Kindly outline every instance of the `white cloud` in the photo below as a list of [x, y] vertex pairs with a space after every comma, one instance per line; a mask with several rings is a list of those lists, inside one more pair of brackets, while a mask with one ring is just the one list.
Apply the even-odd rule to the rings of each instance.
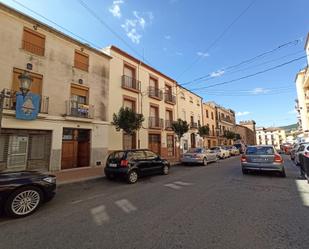
[[171, 36], [170, 35], [165, 35], [164, 37], [166, 40], [170, 40], [171, 38]]
[[197, 55], [203, 57], [208, 57], [209, 55], [209, 53], [199, 52], [197, 52]]
[[225, 72], [224, 70], [218, 70], [213, 72], [209, 75], [212, 77], [218, 77], [222, 76]]
[[260, 88], [256, 88], [252, 90], [251, 93], [256, 95], [259, 94], [264, 94], [269, 92], [271, 90], [268, 89]]
[[121, 18], [121, 10], [120, 5], [124, 3], [124, 1], [122, 0], [115, 0], [112, 5], [109, 9], [109, 12], [112, 13], [113, 16], [119, 18]]
[[238, 112], [237, 111], [236, 116], [243, 116], [251, 114], [250, 112], [246, 111], [242, 112]]
[[120, 26], [125, 30], [127, 37], [130, 38], [133, 43], [139, 44], [142, 37], [141, 33], [145, 28], [148, 25], [152, 23], [153, 18], [153, 14], [150, 12], [140, 13], [137, 11], [133, 11], [134, 18], [130, 19], [126, 19], [124, 23]]

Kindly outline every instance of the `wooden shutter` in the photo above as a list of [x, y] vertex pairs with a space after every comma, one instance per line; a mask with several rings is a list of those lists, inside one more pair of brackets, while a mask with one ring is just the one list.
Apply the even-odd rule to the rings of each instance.
[[131, 110], [135, 110], [135, 105], [134, 101], [126, 99], [124, 99], [123, 106], [125, 109], [127, 107], [131, 109]]
[[[37, 94], [42, 95], [42, 86], [43, 76], [41, 75], [28, 72], [33, 81], [30, 88], [30, 92]], [[12, 90], [15, 91], [20, 91], [20, 81], [18, 77], [25, 71], [15, 68], [14, 67], [13, 71], [13, 83]]]
[[75, 49], [75, 53], [74, 66], [75, 67], [82, 70], [87, 71], [88, 71], [89, 63], [89, 55], [86, 54], [80, 51], [76, 50]]
[[88, 93], [89, 89], [86, 87], [72, 84], [71, 87], [71, 95], [81, 96], [84, 97], [88, 97]]
[[124, 65], [124, 75], [129, 77], [131, 78], [135, 78], [135, 70], [132, 68], [126, 65]]
[[24, 28], [23, 35], [23, 49], [29, 52], [39, 55], [43, 56], [45, 51], [45, 36], [39, 33], [28, 28]]

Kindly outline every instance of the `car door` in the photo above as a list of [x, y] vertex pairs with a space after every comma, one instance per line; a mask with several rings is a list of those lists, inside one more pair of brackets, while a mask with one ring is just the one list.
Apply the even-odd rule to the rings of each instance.
[[128, 152], [127, 156], [127, 160], [135, 167], [138, 169], [139, 173], [143, 175], [147, 174], [147, 163], [145, 153], [143, 150], [138, 150], [136, 151], [132, 151]]
[[305, 147], [306, 146], [302, 145], [298, 148], [296, 155], [295, 160], [296, 158], [296, 163], [300, 163], [300, 157], [303, 152], [304, 152]]
[[216, 157], [215, 153], [213, 153], [209, 150], [205, 150], [206, 158], [207, 156], [208, 161], [215, 161]]
[[162, 161], [160, 157], [155, 153], [149, 150], [146, 150], [145, 152], [146, 158], [147, 170], [147, 174], [154, 174], [160, 172], [162, 168]]

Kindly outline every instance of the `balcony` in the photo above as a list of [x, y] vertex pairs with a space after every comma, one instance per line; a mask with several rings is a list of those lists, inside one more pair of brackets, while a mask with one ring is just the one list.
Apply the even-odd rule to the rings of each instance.
[[167, 93], [169, 92], [165, 93], [164, 94], [164, 99], [166, 103], [173, 104], [173, 105], [176, 104], [176, 96], [171, 93]]
[[197, 129], [198, 128], [198, 124], [195, 122], [191, 122], [190, 125], [190, 129]]
[[154, 129], [163, 129], [163, 119], [156, 117], [149, 117], [149, 128]]
[[135, 79], [125, 75], [122, 75], [122, 80], [121, 84], [122, 88], [136, 92], [140, 92], [141, 82]]
[[162, 100], [163, 98], [163, 91], [158, 88], [150, 86], [149, 85], [148, 92], [148, 96], [152, 98], [154, 98], [158, 100]]
[[70, 100], [66, 101], [66, 116], [68, 116], [80, 118], [84, 118], [93, 119], [94, 117], [94, 105], [89, 105], [81, 104], [74, 100]]
[[172, 130], [172, 125], [174, 121], [172, 120], [165, 120], [165, 129], [168, 130]]
[[[16, 108], [16, 91], [15, 91], [8, 89], [4, 89], [4, 95], [3, 105], [3, 109], [10, 110], [15, 110]], [[44, 114], [48, 114], [49, 104], [49, 97], [40, 95], [39, 112], [40, 113]]]
[[219, 121], [221, 121], [226, 122], [231, 124], [235, 124], [235, 120], [230, 118], [229, 116], [225, 117], [221, 117], [223, 116], [219, 117]]

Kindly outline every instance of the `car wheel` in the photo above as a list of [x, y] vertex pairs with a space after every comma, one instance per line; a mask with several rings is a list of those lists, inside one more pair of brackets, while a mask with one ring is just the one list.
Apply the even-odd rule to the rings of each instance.
[[202, 166], [207, 166], [208, 162], [207, 163], [207, 158], [204, 158], [203, 161]]
[[38, 187], [32, 186], [26, 186], [28, 187], [23, 187], [13, 192], [8, 198], [5, 204], [4, 210], [7, 215], [12, 217], [19, 218], [24, 217], [31, 214], [36, 211], [38, 207], [39, 207], [43, 200], [43, 193]]
[[169, 166], [165, 165], [164, 165], [162, 169], [162, 175], [168, 175], [169, 173]]
[[244, 174], [248, 174], [249, 173], [247, 169], [243, 169], [242, 167], [242, 173]]
[[281, 178], [282, 177], [286, 177], [285, 169], [283, 167], [283, 169], [280, 173]]
[[138, 174], [136, 170], [133, 170], [129, 172], [127, 177], [127, 181], [129, 184], [133, 184], [137, 182], [138, 178]]

